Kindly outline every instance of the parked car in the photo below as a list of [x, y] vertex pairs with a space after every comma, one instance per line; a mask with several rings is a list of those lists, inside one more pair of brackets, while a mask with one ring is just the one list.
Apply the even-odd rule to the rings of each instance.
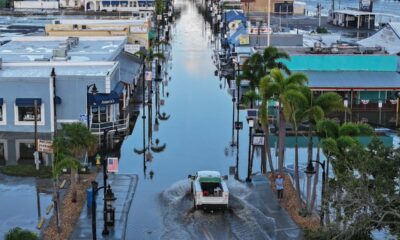
[[219, 209], [224, 210], [228, 208], [229, 198], [229, 193], [226, 182], [227, 176], [221, 177], [220, 173], [216, 171], [198, 171], [195, 176], [189, 175], [188, 177], [191, 181], [191, 192], [193, 197], [193, 201], [194, 209], [198, 209], [209, 210]]

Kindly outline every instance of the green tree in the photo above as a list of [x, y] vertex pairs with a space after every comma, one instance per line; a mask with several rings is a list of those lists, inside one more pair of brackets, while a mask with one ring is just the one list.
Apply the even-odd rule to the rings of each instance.
[[[97, 138], [93, 136], [86, 126], [80, 123], [73, 123], [71, 124], [63, 124], [61, 129], [58, 134], [59, 134], [56, 139], [55, 150], [57, 153], [55, 166], [59, 164], [64, 165], [69, 163], [68, 167], [71, 167], [71, 180], [72, 198], [72, 202], [76, 202], [77, 192], [76, 185], [79, 181], [79, 177], [78, 173], [79, 167], [77, 164], [74, 164], [74, 160], [80, 162], [79, 160], [83, 158], [86, 152], [93, 153], [97, 145]], [[54, 175], [57, 175], [57, 166], [55, 169]]]
[[37, 234], [28, 230], [23, 229], [19, 227], [17, 227], [12, 229], [11, 229], [5, 234], [4, 239], [7, 240], [38, 240], [39, 238]]
[[299, 165], [298, 142], [298, 128], [304, 117], [305, 109], [307, 105], [307, 98], [302, 92], [297, 90], [292, 89], [286, 91], [283, 95], [283, 110], [286, 121], [290, 122], [293, 128], [295, 135], [295, 155], [294, 176], [297, 196], [298, 206], [301, 206], [300, 179], [299, 181]]
[[286, 121], [283, 110], [283, 106], [285, 105], [285, 94], [289, 91], [298, 91], [302, 89], [302, 88], [308, 80], [306, 76], [301, 73], [297, 73], [287, 76], [286, 77], [279, 68], [272, 69], [268, 78], [267, 88], [266, 91], [270, 92], [264, 95], [273, 95], [278, 101], [278, 116], [279, 120], [278, 145], [278, 168], [280, 172], [283, 172], [284, 156], [284, 150], [285, 146], [284, 143], [286, 135]]
[[[371, 239], [371, 232], [375, 230], [388, 229], [392, 234], [396, 235], [400, 234], [400, 197], [399, 193], [400, 159], [400, 154], [399, 149], [394, 149], [390, 147], [386, 147], [378, 138], [374, 137], [367, 147], [362, 146], [355, 137], [347, 136], [340, 136], [337, 140], [329, 140], [329, 147], [323, 145], [323, 149], [330, 152], [333, 170], [335, 174], [334, 178], [330, 179], [330, 188], [328, 193], [331, 198], [329, 205], [330, 209], [335, 210], [335, 222], [333, 225], [340, 231], [336, 231], [336, 236], [332, 239]], [[329, 229], [324, 229], [324, 231], [329, 231]]]
[[[307, 164], [312, 160], [313, 152], [313, 133], [316, 129], [317, 123], [322, 120], [328, 116], [333, 112], [342, 111], [344, 107], [343, 106], [343, 102], [341, 97], [338, 93], [330, 92], [323, 93], [319, 95], [315, 95], [309, 88], [303, 88], [302, 91], [308, 100], [306, 108], [304, 110], [303, 122], [307, 122], [309, 126], [308, 131], [308, 155]], [[316, 173], [314, 177], [313, 190], [311, 194], [311, 179], [307, 178], [306, 188], [307, 186], [306, 195], [307, 205], [308, 211], [312, 211], [315, 202], [316, 194], [316, 186], [318, 182], [319, 170], [319, 164], [316, 168]], [[317, 156], [319, 159], [319, 139], [318, 137]]]

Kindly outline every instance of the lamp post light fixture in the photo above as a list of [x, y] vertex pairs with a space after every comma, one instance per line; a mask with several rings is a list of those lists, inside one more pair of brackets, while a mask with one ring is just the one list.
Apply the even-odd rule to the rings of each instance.
[[320, 165], [322, 169], [322, 179], [321, 194], [320, 221], [321, 226], [325, 225], [324, 224], [324, 216], [325, 206], [324, 208], [325, 202], [325, 179], [326, 175], [325, 166], [325, 161], [322, 162], [315, 160], [309, 162], [305, 171], [304, 172], [306, 173], [307, 177], [312, 177], [316, 172], [312, 163], [313, 162], [314, 162]]
[[345, 112], [344, 110], [345, 114], [345, 117], [344, 122], [347, 122], [347, 113], [348, 103], [348, 99], [349, 98], [345, 97], [343, 103], [343, 104], [345, 108]]
[[89, 103], [89, 91], [91, 87], [92, 89], [91, 91], [92, 95], [96, 95], [98, 92], [96, 85], [97, 84], [89, 84], [91, 85], [87, 85], [87, 93], [86, 91], [87, 95], [87, 125], [89, 132], [90, 130], [90, 107], [91, 105]]

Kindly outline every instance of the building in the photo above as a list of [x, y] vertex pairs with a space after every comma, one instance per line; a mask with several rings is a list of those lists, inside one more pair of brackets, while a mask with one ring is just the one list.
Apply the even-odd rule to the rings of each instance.
[[114, 11], [121, 12], [131, 12], [135, 15], [142, 17], [151, 17], [152, 13], [155, 8], [155, 0], [118, 0], [114, 1], [108, 0], [110, 1], [98, 0], [84, 0], [84, 7], [85, 11], [93, 11], [98, 12], [96, 11], [110, 12]]
[[65, 9], [74, 9], [78, 10], [83, 8], [84, 6], [84, 1], [82, 0], [59, 0], [59, 7]]
[[35, 9], [38, 10], [55, 10], [59, 9], [59, 2], [55, 0], [47, 1], [40, 0], [34, 1], [25, 1], [21, 0], [23, 1], [13, 1], [13, 5], [14, 9], [18, 11], [19, 10]]
[[78, 37], [82, 37], [97, 36], [101, 37], [114, 36], [127, 36], [127, 44], [133, 44], [143, 46], [147, 48], [149, 47], [150, 20], [148, 18], [141, 20], [104, 20], [98, 19], [94, 20], [84, 19], [63, 19], [55, 20], [50, 24], [46, 24], [45, 29], [46, 35], [51, 36]]
[[[254, 1], [249, 1], [244, 4], [243, 4], [242, 8], [245, 12], [256, 13], [266, 13], [268, 12], [282, 14], [293, 14], [294, 4], [294, 0], [256, 0]], [[269, 1], [270, 5], [268, 6]]]
[[326, 48], [320, 48], [317, 46], [313, 48], [283, 48], [291, 57], [290, 61], [284, 61], [292, 72], [303, 72], [308, 76], [309, 80], [308, 85], [315, 94], [319, 94], [323, 92], [332, 91], [339, 93], [344, 98], [344, 106], [349, 109], [346, 117], [343, 112], [335, 116], [339, 121], [352, 121], [369, 123], [376, 126], [382, 126], [394, 127], [399, 124], [398, 113], [399, 107], [400, 77], [398, 65], [398, 56], [387, 54], [379, 49], [344, 45], [333, 45], [332, 47]]
[[377, 33], [370, 37], [357, 42], [362, 46], [367, 47], [379, 47], [390, 54], [400, 54], [400, 22], [389, 22], [384, 28], [380, 29]]
[[[0, 46], [0, 54], [2, 61], [0, 72], [0, 151], [0, 156], [3, 155], [8, 164], [14, 164], [21, 160], [33, 162], [33, 156], [31, 152], [34, 141], [35, 117], [35, 102], [36, 104], [36, 116], [37, 130], [42, 138], [50, 138], [55, 129], [64, 123], [80, 122], [87, 123], [88, 109], [90, 116], [90, 129], [93, 134], [101, 135], [104, 129], [123, 131], [127, 130], [129, 126], [130, 114], [128, 105], [132, 89], [135, 85], [140, 75], [140, 65], [137, 58], [123, 51], [126, 41], [126, 37], [99, 37], [95, 38], [87, 37], [74, 38], [60, 37], [14, 37], [10, 42]], [[96, 84], [97, 93], [92, 92], [93, 87], [88, 90], [88, 86]], [[53, 68], [55, 75], [53, 79], [52, 75]]]

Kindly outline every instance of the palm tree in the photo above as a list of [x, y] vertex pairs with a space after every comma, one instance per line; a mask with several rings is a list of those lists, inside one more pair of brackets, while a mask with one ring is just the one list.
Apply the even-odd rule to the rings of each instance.
[[[304, 88], [303, 93], [306, 97], [308, 101], [306, 109], [304, 111], [304, 121], [308, 123], [309, 126], [308, 131], [308, 163], [312, 160], [313, 152], [313, 132], [316, 128], [317, 122], [323, 119], [328, 115], [334, 112], [343, 110], [343, 102], [341, 97], [338, 93], [330, 92], [324, 93], [316, 97], [309, 88]], [[311, 179], [307, 177], [307, 184], [306, 199], [308, 210], [311, 211], [312, 209], [312, 200], [310, 200], [311, 195]], [[314, 189], [318, 181], [319, 167], [318, 165], [316, 168], [317, 173], [315, 174], [314, 181]], [[317, 152], [318, 157], [319, 153]], [[315, 202], [315, 195], [314, 200]]]
[[[262, 79], [261, 78], [260, 86], [261, 100], [260, 111], [260, 115], [262, 128], [264, 135], [265, 140], [264, 143], [264, 148], [269, 164], [272, 173], [274, 173], [274, 169], [272, 159], [271, 150], [269, 142], [269, 133], [268, 104], [268, 100], [270, 100], [272, 96], [271, 90], [270, 92], [269, 89], [269, 77], [267, 76]], [[266, 164], [265, 160], [266, 158], [264, 156], [262, 163], [262, 173], [266, 173]]]
[[297, 91], [301, 90], [303, 85], [308, 81], [307, 76], [301, 73], [297, 73], [287, 76], [285, 76], [279, 68], [273, 68], [270, 73], [268, 87], [267, 91], [268, 91], [279, 101], [278, 108], [279, 127], [278, 148], [278, 168], [281, 173], [283, 172], [284, 156], [284, 144], [286, 133], [286, 121], [283, 110], [283, 107], [286, 103], [285, 95], [287, 92], [292, 90]]
[[[92, 135], [85, 125], [78, 123], [73, 123], [71, 124], [63, 124], [60, 132], [60, 136], [62, 140], [65, 145], [63, 147], [67, 149], [72, 158], [76, 159], [82, 159], [86, 151], [87, 152], [94, 152], [95, 148], [97, 145], [97, 141], [96, 137]], [[76, 188], [76, 184], [79, 180], [78, 169], [73, 167], [71, 170], [71, 178], [72, 198], [72, 202], [76, 202], [76, 194], [77, 196]], [[60, 156], [65, 156], [64, 154]], [[67, 159], [71, 160], [71, 158]]]
[[5, 240], [38, 240], [39, 238], [37, 234], [28, 230], [23, 229], [19, 227], [15, 227], [17, 228], [13, 228], [6, 233], [4, 237]]
[[283, 70], [287, 75], [291, 75], [291, 72], [284, 62], [283, 64], [282, 60], [290, 60], [290, 56], [285, 52], [278, 49], [275, 47], [271, 46], [266, 48], [265, 48], [262, 56], [263, 58], [263, 68], [266, 72], [267, 74], [268, 70], [270, 70], [276, 68]]
[[301, 201], [299, 173], [299, 165], [298, 142], [298, 125], [302, 122], [304, 115], [304, 111], [306, 107], [307, 103], [307, 99], [305, 95], [300, 91], [291, 89], [285, 92], [283, 96], [284, 101], [283, 102], [284, 107], [283, 108], [284, 115], [287, 121], [288, 121], [292, 124], [295, 135], [295, 162], [294, 175], [296, 187], [298, 206], [301, 206]]

